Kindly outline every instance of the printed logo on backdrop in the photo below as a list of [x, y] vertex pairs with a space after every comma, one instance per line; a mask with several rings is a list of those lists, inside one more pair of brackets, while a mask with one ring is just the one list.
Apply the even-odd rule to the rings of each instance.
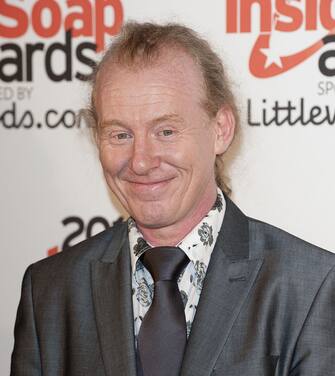
[[41, 75], [46, 76], [46, 84], [50, 86], [77, 80], [86, 81], [92, 72], [98, 53], [102, 51], [106, 43], [110, 37], [117, 34], [123, 22], [123, 8], [121, 0], [70, 0], [61, 2], [54, 0], [39, 0], [35, 1], [25, 0], [18, 1], [0, 0], [0, 36], [2, 40], [0, 47], [0, 101], [6, 105], [1, 105], [0, 118], [0, 127], [7, 129], [37, 129], [76, 128], [82, 125], [82, 118], [77, 116], [77, 110], [67, 107], [66, 100], [60, 100], [58, 106], [54, 105], [41, 114], [34, 113], [30, 110], [29, 102], [34, 99], [47, 94], [47, 87], [39, 88], [33, 84]]
[[64, 239], [60, 243], [60, 245], [55, 245], [51, 247], [46, 251], [46, 255], [51, 256], [57, 253], [73, 246], [83, 240], [90, 238], [98, 233], [107, 229], [115, 224], [124, 220], [124, 218], [120, 216], [117, 220], [111, 222], [104, 217], [100, 216], [93, 217], [86, 222], [81, 217], [77, 216], [68, 216], [62, 220], [62, 224], [66, 229], [67, 234], [66, 234]]
[[[299, 124], [304, 126], [308, 125], [335, 124], [335, 109], [333, 105], [335, 89], [335, 0], [227, 0], [227, 6], [226, 29], [227, 33], [244, 33], [258, 32], [259, 34], [250, 49], [249, 70], [254, 77], [261, 79], [270, 79], [296, 69], [306, 69], [307, 78], [309, 81], [312, 72], [304, 67], [312, 56], [317, 56], [315, 71], [319, 77], [315, 87], [318, 96], [330, 96], [330, 104], [310, 105], [301, 92], [301, 98], [293, 100], [289, 99], [282, 103], [275, 101], [269, 104], [266, 98], [248, 99], [248, 122], [250, 126], [288, 125], [293, 126]], [[254, 108], [261, 109], [255, 112]]]

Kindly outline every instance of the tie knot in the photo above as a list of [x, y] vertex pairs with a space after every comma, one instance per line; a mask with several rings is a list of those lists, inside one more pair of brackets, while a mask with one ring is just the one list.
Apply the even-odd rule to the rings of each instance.
[[156, 247], [150, 249], [145, 252], [141, 258], [141, 261], [151, 274], [154, 282], [167, 280], [165, 281], [176, 281], [183, 270], [189, 261], [188, 257], [186, 255], [180, 248], [174, 247]]

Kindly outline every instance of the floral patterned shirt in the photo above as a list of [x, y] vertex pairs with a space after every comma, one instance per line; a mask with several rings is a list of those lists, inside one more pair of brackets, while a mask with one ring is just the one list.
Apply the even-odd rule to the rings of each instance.
[[[189, 336], [194, 318], [207, 269], [214, 246], [223, 221], [226, 205], [222, 192], [218, 188], [218, 193], [217, 198], [212, 208], [208, 213], [177, 246], [183, 250], [190, 260], [190, 261], [178, 279], [178, 286], [181, 294], [185, 309], [185, 315], [187, 326], [187, 336]], [[132, 281], [133, 306], [135, 339], [137, 338], [143, 318], [148, 310], [152, 302], [154, 285], [151, 275], [141, 262], [140, 257], [147, 249], [151, 248], [145, 240], [136, 226], [135, 222], [132, 218], [128, 218], [128, 234], [131, 253]]]

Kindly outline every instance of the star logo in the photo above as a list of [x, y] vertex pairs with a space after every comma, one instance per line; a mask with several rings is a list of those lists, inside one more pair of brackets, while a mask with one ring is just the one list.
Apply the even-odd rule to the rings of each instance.
[[283, 67], [280, 55], [278, 52], [270, 47], [268, 48], [264, 48], [260, 49], [260, 51], [265, 57], [266, 55], [266, 61], [264, 67], [265, 69], [272, 65], [273, 64], [281, 68]]

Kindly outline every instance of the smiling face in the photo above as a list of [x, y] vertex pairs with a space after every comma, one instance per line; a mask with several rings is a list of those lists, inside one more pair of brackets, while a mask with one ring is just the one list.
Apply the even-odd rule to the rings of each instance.
[[99, 119], [98, 142], [101, 162], [108, 185], [143, 232], [158, 229], [173, 229], [177, 233], [187, 233], [208, 211], [216, 199], [216, 187], [214, 169], [215, 157], [226, 150], [232, 137], [228, 131], [229, 119], [225, 110], [211, 120], [201, 104], [205, 99], [202, 76], [199, 69], [190, 56], [180, 51], [170, 50], [161, 54], [155, 63], [147, 67], [135, 69], [114, 66], [104, 67], [98, 78], [96, 93], [96, 106]]

